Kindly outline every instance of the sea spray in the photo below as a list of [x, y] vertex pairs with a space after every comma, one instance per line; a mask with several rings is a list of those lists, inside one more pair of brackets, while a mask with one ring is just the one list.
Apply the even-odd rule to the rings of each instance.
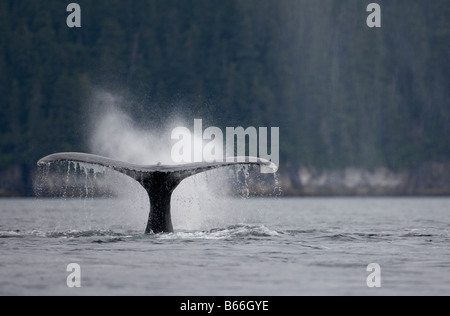
[[[91, 153], [126, 162], [143, 165], [172, 164], [170, 129], [159, 129], [153, 125], [139, 126], [121, 107], [122, 99], [107, 93], [98, 93], [93, 104], [99, 107], [92, 111], [89, 143]], [[230, 195], [238, 195], [247, 200], [252, 194], [249, 187], [250, 171], [253, 167], [241, 166], [211, 171], [194, 176], [183, 181], [175, 191], [172, 200], [172, 217], [175, 229], [187, 230], [208, 229], [238, 223], [244, 223], [247, 219], [245, 215], [239, 212], [230, 212]], [[88, 213], [85, 217], [87, 222], [93, 222], [95, 209], [88, 209], [96, 197], [115, 197], [129, 202], [128, 206], [122, 211], [124, 219], [138, 221], [141, 228], [145, 226], [150, 206], [150, 201], [145, 191], [135, 180], [104, 167], [80, 163], [68, 163], [65, 175], [65, 183], [59, 188], [63, 188], [63, 200], [77, 196], [83, 199], [83, 210]], [[55, 187], [56, 181], [51, 189], [58, 191]], [[181, 120], [174, 120], [176, 126]], [[93, 228], [86, 223], [86, 227]]]
[[[168, 125], [166, 129], [161, 129], [151, 124], [140, 126], [123, 109], [123, 99], [110, 93], [98, 92], [92, 102], [94, 108], [91, 120], [91, 129], [89, 142], [90, 152], [96, 154], [118, 160], [143, 165], [155, 165], [159, 163], [167, 165], [174, 165], [171, 155], [172, 142], [171, 137], [172, 126], [183, 125], [183, 119], [173, 119], [172, 123]], [[211, 227], [217, 227], [227, 215], [227, 208], [226, 197], [234, 190], [230, 184], [237, 181], [226, 169], [212, 171], [189, 178], [183, 181], [175, 191], [172, 198], [172, 218], [175, 229], [184, 229], [193, 230]], [[121, 189], [127, 187], [121, 182], [123, 178], [116, 178], [117, 182], [110, 184]], [[148, 197], [143, 193], [146, 200], [140, 207], [146, 208], [148, 213], [149, 206]], [[117, 191], [118, 197], [124, 196], [124, 192]]]
[[[39, 168], [39, 172], [35, 179], [35, 191], [37, 197], [52, 197], [54, 202], [52, 204], [55, 209], [48, 209], [52, 212], [56, 211], [64, 213], [66, 209], [70, 209], [70, 214], [65, 214], [64, 219], [53, 223], [53, 232], [64, 232], [73, 230], [82, 232], [86, 231], [107, 230], [141, 232], [146, 223], [148, 217], [149, 207], [148, 197], [144, 189], [134, 180], [117, 172], [105, 167], [83, 163], [54, 163], [50, 165], [45, 165]], [[109, 204], [110, 210], [101, 209], [105, 204]], [[111, 214], [105, 218], [103, 214]], [[57, 216], [54, 218], [62, 218]]]
[[123, 108], [124, 107], [122, 98], [105, 92], [97, 92], [92, 103], [93, 108], [91, 116], [91, 125], [88, 142], [91, 153], [130, 163], [144, 165], [155, 165], [159, 163], [168, 165], [174, 164], [171, 159], [170, 154], [171, 145], [170, 132], [162, 129], [155, 125], [150, 123], [143, 125], [135, 121]]
[[50, 172], [50, 165], [44, 165], [36, 171], [35, 175], [33, 179], [33, 188], [35, 196], [39, 198], [39, 197], [43, 196], [46, 188]]
[[273, 178], [274, 184], [272, 197], [276, 198], [280, 198], [282, 196], [283, 192], [281, 184], [278, 173], [273, 173]]

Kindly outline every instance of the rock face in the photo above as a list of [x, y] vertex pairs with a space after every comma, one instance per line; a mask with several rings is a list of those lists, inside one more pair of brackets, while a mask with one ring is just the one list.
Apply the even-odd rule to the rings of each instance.
[[324, 196], [328, 195], [333, 196], [367, 196], [412, 195], [450, 195], [450, 163], [426, 163], [414, 169], [397, 172], [390, 171], [384, 167], [375, 168], [374, 170], [369, 170], [351, 167], [339, 170], [320, 170], [313, 168], [300, 167], [297, 172], [283, 173], [280, 178], [284, 194], [289, 195]]
[[419, 193], [425, 195], [450, 195], [450, 163], [425, 163], [410, 173], [408, 180], [406, 184], [406, 193], [411, 195]]

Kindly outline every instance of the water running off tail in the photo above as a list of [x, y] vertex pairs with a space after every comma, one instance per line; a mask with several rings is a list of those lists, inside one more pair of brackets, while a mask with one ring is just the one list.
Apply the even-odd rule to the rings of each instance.
[[90, 154], [78, 153], [59, 153], [45, 157], [38, 162], [39, 166], [46, 165], [57, 162], [68, 162], [93, 164], [109, 168], [124, 174], [132, 178], [142, 185], [149, 195], [150, 201], [150, 210], [149, 217], [145, 233], [168, 233], [173, 232], [173, 227], [171, 217], [171, 200], [172, 194], [179, 184], [185, 179], [194, 175], [214, 169], [237, 165], [258, 165], [262, 170], [269, 169], [273, 172], [277, 170], [277, 166], [270, 162], [264, 159], [251, 157], [239, 157], [230, 162], [197, 163], [169, 166], [160, 164], [151, 166], [144, 166], [128, 163]]

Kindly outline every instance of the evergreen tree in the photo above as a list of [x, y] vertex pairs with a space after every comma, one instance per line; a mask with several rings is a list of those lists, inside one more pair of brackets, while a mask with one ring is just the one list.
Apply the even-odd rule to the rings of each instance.
[[281, 162], [295, 171], [301, 165], [325, 168], [356, 166], [371, 168], [382, 165], [394, 169], [411, 168], [428, 161], [448, 161], [450, 157], [450, 61], [450, 25], [448, 0], [378, 1], [382, 8], [382, 29], [371, 29], [366, 26], [366, 3], [356, 0], [282, 0], [184, 0], [78, 1], [82, 9], [82, 29], [69, 29], [66, 24], [66, 4], [56, 0], [42, 1], [23, 0], [0, 2], [0, 171], [21, 165], [25, 174], [30, 173], [39, 157], [52, 152], [82, 149], [87, 96], [93, 86], [130, 96], [130, 102], [140, 104], [140, 113], [162, 126], [175, 111], [187, 117], [203, 117], [218, 126], [279, 126], [281, 130]]

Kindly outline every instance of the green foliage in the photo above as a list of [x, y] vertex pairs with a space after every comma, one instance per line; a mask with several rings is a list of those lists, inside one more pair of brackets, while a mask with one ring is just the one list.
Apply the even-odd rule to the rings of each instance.
[[83, 147], [85, 96], [92, 86], [108, 89], [118, 89], [143, 101], [144, 112], [161, 123], [164, 116], [178, 110], [191, 116], [209, 118], [217, 126], [279, 126], [281, 130], [281, 162], [292, 166], [309, 165], [324, 168], [355, 166], [373, 167], [380, 165], [398, 169], [407, 168], [424, 161], [450, 159], [450, 65], [448, 57], [450, 53], [450, 11], [447, 0], [425, 1], [378, 1], [383, 9], [383, 28], [370, 30], [365, 24], [367, 4], [358, 0], [257, 0], [215, 0], [77, 1], [82, 7], [82, 29], [69, 29], [66, 25], [66, 3], [59, 1], [1, 1], [0, 13], [0, 171], [16, 163], [31, 167], [39, 157], [56, 151], [79, 150]]

